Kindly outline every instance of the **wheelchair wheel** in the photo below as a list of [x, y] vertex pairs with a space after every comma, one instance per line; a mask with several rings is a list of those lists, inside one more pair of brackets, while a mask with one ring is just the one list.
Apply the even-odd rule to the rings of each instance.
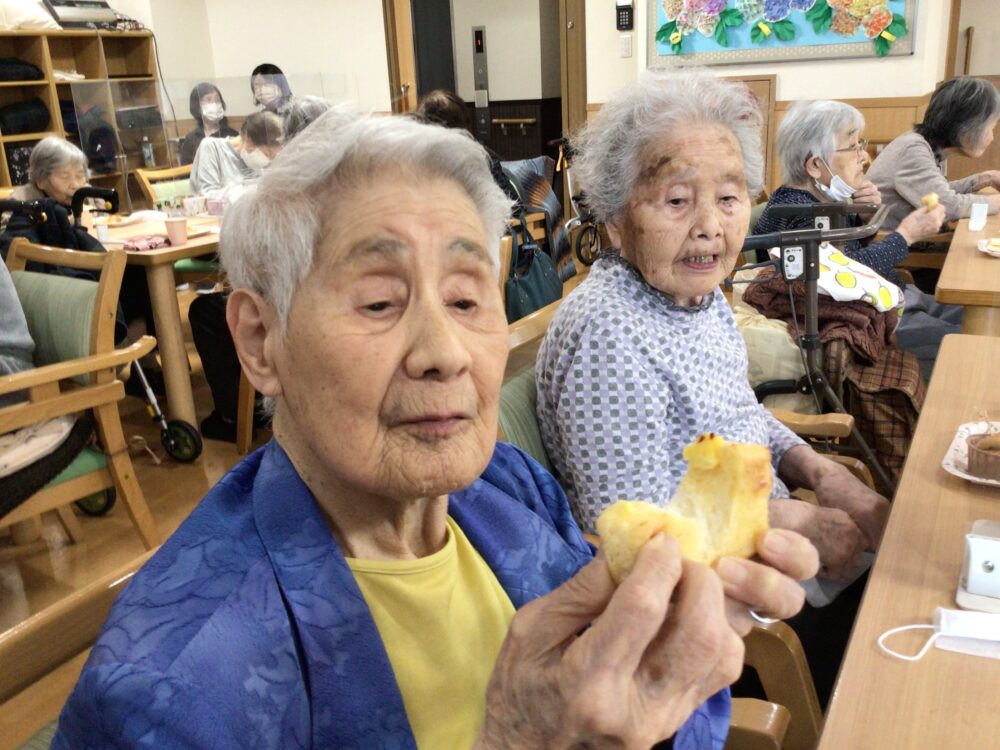
[[581, 228], [574, 241], [574, 251], [577, 258], [584, 265], [589, 266], [593, 264], [600, 250], [600, 240], [597, 226], [593, 224], [585, 224]]
[[112, 487], [90, 495], [75, 502], [75, 505], [85, 514], [91, 516], [103, 516], [110, 512], [116, 503], [117, 495], [116, 490]]
[[161, 431], [161, 443], [169, 456], [180, 463], [191, 463], [201, 455], [203, 448], [202, 438], [197, 430], [190, 424], [181, 420], [169, 420], [165, 429]]

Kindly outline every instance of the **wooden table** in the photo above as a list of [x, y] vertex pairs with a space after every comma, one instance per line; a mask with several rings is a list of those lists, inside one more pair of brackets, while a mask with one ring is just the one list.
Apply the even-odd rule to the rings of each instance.
[[[1000, 489], [976, 485], [946, 473], [940, 463], [960, 424], [982, 419], [982, 412], [1000, 420], [1000, 378], [1000, 339], [952, 334], [944, 339], [878, 556], [874, 565], [833, 696], [819, 747], [824, 750], [906, 750], [997, 747], [1000, 730], [1000, 660], [974, 657], [931, 648], [920, 662], [905, 662], [881, 653], [875, 639], [890, 628], [914, 623], [930, 623], [935, 607], [957, 608], [954, 598], [964, 551], [964, 536], [975, 519], [1000, 519]], [[921, 630], [894, 635], [891, 647], [904, 653], [916, 653], [931, 631]]]
[[[186, 349], [184, 343], [173, 265], [178, 260], [209, 254], [218, 251], [219, 235], [215, 232], [209, 232], [201, 236], [190, 238], [184, 245], [168, 247], [156, 250], [127, 253], [127, 263], [144, 267], [146, 271], [164, 377], [168, 409], [172, 417], [187, 422], [197, 429], [198, 423], [195, 410]], [[112, 241], [145, 234], [164, 234], [164, 223], [155, 221], [110, 228], [110, 236]], [[189, 231], [194, 232], [198, 229], [218, 227], [219, 222], [217, 217], [189, 218]]]
[[976, 250], [976, 240], [1000, 236], [1000, 213], [989, 217], [985, 229], [980, 232], [969, 232], [967, 218], [958, 222], [936, 289], [935, 299], [939, 302], [964, 306], [962, 333], [995, 336], [1000, 336], [1000, 258], [991, 257]]

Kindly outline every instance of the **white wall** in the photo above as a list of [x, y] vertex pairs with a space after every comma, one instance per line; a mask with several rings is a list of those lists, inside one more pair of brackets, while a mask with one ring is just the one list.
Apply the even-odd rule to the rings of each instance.
[[486, 43], [490, 96], [492, 100], [538, 99], [542, 97], [542, 63], [541, 54], [539, 2], [556, 4], [550, 0], [453, 0], [452, 8], [453, 33], [455, 40], [456, 85], [458, 94], [468, 102], [474, 99], [472, 56], [472, 26], [486, 26]]
[[996, 0], [962, 0], [956, 61], [956, 74], [962, 71], [966, 51], [965, 32], [971, 25], [974, 29], [969, 75], [1000, 75], [1000, 60], [996, 57], [1000, 46], [1000, 9]]
[[[259, 0], [113, 0], [116, 7], [139, 18], [152, 27], [159, 42], [164, 78], [177, 81], [177, 90], [203, 79], [221, 80], [229, 111], [239, 115], [253, 109], [248, 79], [253, 67], [262, 62], [273, 62], [286, 72], [294, 93], [322, 95], [337, 102], [352, 101], [365, 110], [386, 111], [391, 110], [382, 8], [378, 0], [284, 0], [280, 3]], [[174, 94], [175, 106], [187, 110], [186, 97], [182, 104]]]
[[[915, 51], [914, 55], [882, 59], [868, 58], [799, 62], [782, 62], [765, 65], [741, 65], [713, 66], [708, 69], [718, 75], [777, 74], [777, 99], [784, 100], [823, 98], [856, 98], [918, 96], [931, 92], [937, 82], [944, 77], [950, 4], [942, 0], [920, 0], [917, 4]], [[636, 1], [636, 30], [632, 32], [634, 53], [631, 59], [619, 58], [618, 41], [621, 32], [615, 31], [611, 0], [586, 0], [588, 103], [603, 103], [615, 89], [633, 80], [646, 64], [646, 2]], [[998, 0], [981, 0], [995, 11]]]
[[[205, 11], [205, 0], [149, 0], [150, 14], [152, 18], [152, 26], [157, 38], [163, 75], [168, 78], [198, 78], [202, 76], [215, 77], [215, 61], [212, 55], [212, 38], [208, 31], [208, 15]], [[176, 43], [183, 38], [184, 44]]]

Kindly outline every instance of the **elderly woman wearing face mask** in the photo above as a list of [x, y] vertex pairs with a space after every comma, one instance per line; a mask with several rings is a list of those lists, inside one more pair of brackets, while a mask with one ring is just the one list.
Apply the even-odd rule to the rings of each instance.
[[[600, 256], [586, 280], [563, 302], [543, 341], [536, 364], [537, 412], [544, 444], [581, 526], [590, 531], [603, 508], [617, 498], [644, 499], [666, 505], [687, 468], [681, 450], [701, 433], [714, 432], [730, 440], [765, 445], [771, 449], [774, 474], [771, 524], [805, 534], [818, 548], [824, 578], [843, 579], [858, 575], [864, 550], [875, 550], [888, 514], [888, 502], [853, 477], [844, 467], [821, 456], [783, 426], [757, 401], [748, 381], [746, 348], [719, 286], [735, 265], [749, 225], [751, 198], [760, 192], [763, 180], [759, 108], [745, 87], [696, 73], [676, 75], [649, 71], [607, 103], [578, 140], [574, 171], [598, 219], [605, 223], [616, 251]], [[818, 506], [789, 498], [789, 486], [813, 490]], [[718, 567], [724, 581], [737, 584], [743, 572], [727, 563]], [[819, 583], [811, 582], [810, 589], [820, 601]]]
[[[869, 160], [863, 139], [864, 119], [858, 110], [845, 102], [821, 101], [797, 102], [790, 108], [778, 129], [777, 148], [783, 171], [783, 185], [772, 193], [767, 205], [808, 205], [823, 202], [881, 203], [880, 190], [864, 175], [864, 166]], [[897, 223], [896, 229], [883, 240], [864, 246], [857, 240], [848, 242], [842, 249], [845, 255], [866, 265], [891, 281], [896, 281], [895, 267], [907, 257], [909, 245], [937, 232], [945, 218], [945, 209], [940, 206], [930, 211], [917, 201], [918, 209], [910, 211]], [[812, 226], [812, 218], [775, 218], [766, 208], [754, 228], [755, 234]]]
[[[63, 714], [53, 747], [287, 748], [445, 748], [648, 747], [672, 735], [675, 750], [720, 750], [727, 733], [728, 695], [723, 686], [739, 672], [749, 604], [785, 616], [798, 608], [802, 596], [793, 580], [761, 562], [734, 561], [747, 579], [725, 590], [713, 569], [681, 561], [674, 540], [658, 536], [645, 547], [633, 572], [616, 590], [603, 560], [585, 542], [555, 481], [521, 451], [495, 442], [499, 394], [507, 353], [507, 328], [497, 282], [499, 243], [510, 205], [490, 177], [485, 150], [465, 134], [394, 117], [345, 119], [330, 111], [295, 139], [261, 180], [260, 190], [235, 203], [222, 228], [221, 254], [233, 287], [227, 315], [243, 367], [254, 386], [274, 401], [274, 439], [224, 477], [132, 582], [117, 603]], [[816, 569], [815, 551], [796, 533], [772, 530], [762, 539], [762, 555], [797, 578]]]
[[979, 159], [993, 141], [995, 129], [1000, 118], [1000, 94], [994, 84], [984, 79], [957, 77], [942, 84], [931, 97], [923, 122], [911, 131], [897, 137], [879, 153], [868, 172], [868, 178], [881, 191], [882, 199], [891, 208], [886, 226], [892, 228], [900, 224], [914, 208], [918, 208], [924, 195], [935, 192], [944, 208], [946, 222], [969, 216], [972, 204], [979, 202], [987, 204], [988, 213], [993, 214], [1000, 210], [1000, 195], [975, 195], [976, 191], [989, 187], [1000, 189], [1000, 171], [990, 170], [950, 182], [944, 175], [944, 164], [949, 156], [956, 154]]
[[[843, 102], [819, 100], [795, 103], [783, 119], [777, 133], [777, 149], [784, 175], [784, 184], [773, 192], [764, 211], [754, 228], [755, 235], [813, 226], [811, 217], [774, 217], [769, 208], [778, 205], [805, 205], [835, 201], [881, 203], [880, 189], [865, 177], [863, 169], [868, 159], [863, 139], [864, 118], [857, 109]], [[883, 239], [864, 245], [855, 239], [840, 246], [846, 256], [866, 265], [891, 282], [900, 283], [894, 269], [909, 255], [909, 246], [939, 231], [948, 214], [945, 200], [930, 211], [916, 199], [917, 208], [897, 202], [897, 208], [906, 212], [894, 221], [895, 229]], [[929, 376], [942, 339], [946, 335], [960, 332], [962, 312], [961, 306], [942, 305], [912, 284], [906, 284], [904, 313], [894, 333], [899, 346], [917, 356], [925, 376]], [[936, 182], [933, 189], [943, 189]], [[854, 216], [853, 222], [865, 220]]]
[[190, 188], [193, 193], [210, 197], [221, 197], [224, 192], [247, 181], [257, 179], [281, 149], [283, 136], [283, 126], [281, 118], [271, 112], [259, 112], [248, 116], [244, 122], [238, 136], [227, 138], [205, 138], [200, 145], [193, 162], [190, 180]]
[[179, 150], [182, 165], [192, 163], [202, 140], [207, 137], [227, 138], [239, 135], [238, 131], [230, 127], [226, 115], [226, 105], [221, 93], [217, 87], [210, 83], [200, 83], [191, 90], [189, 106], [190, 113], [196, 124], [196, 128], [185, 136], [180, 145]]

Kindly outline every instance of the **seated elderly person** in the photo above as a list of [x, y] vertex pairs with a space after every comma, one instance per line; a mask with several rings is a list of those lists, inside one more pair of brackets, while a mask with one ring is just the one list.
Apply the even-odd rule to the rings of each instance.
[[[879, 204], [882, 199], [879, 189], [865, 177], [863, 168], [868, 158], [862, 139], [865, 118], [852, 106], [842, 102], [821, 100], [794, 104], [783, 119], [777, 133], [777, 147], [785, 183], [773, 192], [764, 211], [754, 228], [754, 234], [760, 234], [814, 226], [811, 216], [775, 218], [768, 209], [777, 205], [809, 205], [818, 203], [850, 201]], [[904, 286], [905, 300], [904, 314], [896, 330], [898, 346], [918, 356], [926, 376], [930, 373], [942, 339], [947, 334], [960, 332], [962, 307], [941, 305], [911, 283]], [[917, 200], [918, 209], [908, 212], [885, 238], [866, 245], [855, 239], [839, 246], [846, 256], [867, 266], [889, 281], [899, 283], [895, 269], [908, 255], [910, 245], [938, 232], [946, 216], [944, 202], [930, 211]], [[864, 220], [854, 216], [855, 223]]]
[[993, 140], [995, 129], [1000, 118], [1000, 94], [994, 84], [983, 79], [958, 77], [942, 83], [931, 97], [923, 122], [912, 130], [897, 137], [880, 152], [868, 170], [868, 178], [881, 193], [882, 199], [890, 208], [886, 228], [898, 227], [914, 209], [920, 207], [923, 195], [935, 192], [944, 208], [946, 222], [969, 216], [972, 203], [986, 202], [990, 215], [1000, 210], [1000, 195], [975, 195], [976, 191], [989, 187], [1000, 189], [1000, 172], [993, 169], [950, 182], [944, 175], [945, 161], [951, 156], [981, 157]]
[[283, 142], [287, 143], [324, 113], [332, 107], [332, 102], [320, 97], [308, 95], [299, 98], [293, 99], [283, 117], [283, 127], [284, 133]]
[[218, 198], [239, 193], [244, 182], [258, 179], [262, 171], [280, 151], [283, 137], [283, 126], [281, 117], [268, 110], [249, 115], [244, 121], [238, 136], [227, 138], [205, 138], [199, 146], [192, 167], [190, 179], [190, 188], [193, 193], [211, 198]]
[[[16, 213], [5, 220], [0, 239], [0, 254], [5, 260], [10, 243], [17, 237], [24, 237], [33, 242], [65, 248], [102, 251], [103, 247], [83, 229], [74, 227], [70, 215], [73, 197], [77, 190], [89, 184], [87, 156], [75, 144], [56, 136], [50, 136], [41, 140], [32, 150], [29, 159], [28, 183], [14, 189], [11, 198], [23, 201], [41, 201], [45, 206], [47, 219], [39, 225], [32, 216]], [[122, 324], [128, 326], [128, 337], [132, 341], [147, 332], [153, 333], [153, 316], [145, 271], [137, 266], [128, 266], [125, 270], [119, 296]], [[77, 269], [43, 267], [32, 263], [28, 267], [32, 270], [63, 273], [70, 276], [97, 278], [90, 272]], [[157, 392], [163, 392], [162, 377], [158, 367], [147, 361], [151, 365], [147, 373]], [[136, 387], [138, 380], [133, 378], [126, 386], [130, 392], [141, 393]]]
[[725, 589], [713, 570], [679, 559], [674, 540], [658, 536], [645, 547], [635, 570], [615, 590], [602, 556], [593, 557], [556, 482], [521, 451], [494, 441], [508, 334], [497, 281], [499, 240], [507, 222], [508, 202], [490, 178], [485, 151], [468, 136], [405, 118], [363, 117], [349, 122], [329, 111], [292, 142], [262, 179], [260, 189], [237, 202], [224, 220], [220, 251], [233, 288], [227, 314], [240, 359], [253, 386], [274, 401], [274, 439], [224, 477], [122, 593], [64, 711], [53, 747], [309, 748], [374, 747], [467, 748], [649, 746], [673, 734], [676, 749], [722, 748], [728, 717], [726, 685], [739, 671], [750, 606], [785, 617], [802, 603], [797, 579], [816, 570], [815, 551], [800, 535], [777, 529], [763, 536], [758, 553], [771, 564], [730, 560], [747, 578]]
[[[761, 114], [744, 86], [693, 73], [678, 75], [648, 72], [613, 97], [579, 137], [574, 171], [596, 217], [605, 224], [616, 251], [602, 254], [583, 283], [561, 304], [539, 350], [536, 366], [538, 420], [545, 446], [581, 526], [591, 532], [602, 509], [615, 498], [642, 499], [666, 505], [685, 472], [682, 449], [701, 433], [713, 432], [733, 441], [761, 444], [771, 449], [774, 473], [771, 525], [793, 529], [809, 538], [819, 550], [823, 576], [835, 580], [858, 574], [864, 550], [875, 550], [888, 513], [888, 502], [857, 480], [844, 467], [817, 454], [758, 403], [748, 382], [746, 348], [719, 286], [734, 266], [748, 229], [751, 199], [762, 190]], [[788, 485], [814, 491], [819, 505], [789, 499]], [[726, 565], [718, 569], [723, 578], [741, 576]]]

